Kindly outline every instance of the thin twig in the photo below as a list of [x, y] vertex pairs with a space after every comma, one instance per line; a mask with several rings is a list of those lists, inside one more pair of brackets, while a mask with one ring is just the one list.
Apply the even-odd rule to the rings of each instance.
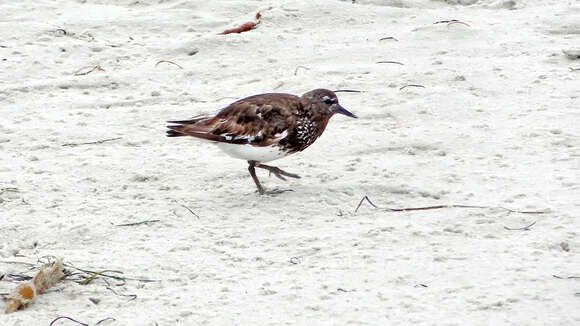
[[60, 316], [53, 320], [49, 325], [50, 326], [51, 326], [57, 321], [61, 319], [67, 319], [69, 320], [77, 323], [84, 326], [89, 326], [88, 324], [84, 323], [81, 322], [74, 319], [70, 317], [64, 316]]
[[117, 293], [116, 291], [109, 287], [106, 287], [106, 289], [110, 290], [112, 292], [116, 295], [119, 296], [130, 297], [129, 301], [135, 300], [137, 297], [137, 295], [135, 294], [128, 295], [122, 294]]
[[573, 276], [563, 277], [556, 275], [551, 275], [555, 278], [560, 279], [580, 279], [580, 276]]
[[95, 326], [96, 326], [106, 321], [112, 320], [110, 321], [115, 321], [116, 319], [111, 317], [107, 317], [107, 318], [101, 320], [96, 323]]
[[448, 27], [453, 24], [462, 24], [466, 26], [471, 27], [470, 25], [462, 21], [460, 21], [456, 19], [453, 19], [449, 20], [443, 20], [434, 22], [433, 24], [440, 24], [444, 23], [447, 24]]
[[425, 86], [417, 84], [409, 84], [404, 86], [403, 86], [398, 90], [402, 90], [408, 87], [414, 87], [425, 88]]
[[3, 263], [10, 264], [14, 264], [27, 265], [31, 268], [33, 268], [37, 265], [30, 263], [25, 262], [11, 261], [0, 261]]
[[79, 143], [70, 143], [64, 144], [61, 146], [68, 146], [73, 147], [83, 145], [99, 144], [103, 143], [118, 140], [123, 138], [121, 137], [115, 137], [117, 138], [113, 138], [101, 140], [93, 142]]
[[393, 64], [404, 65], [403, 63], [396, 61], [380, 61], [375, 63], [384, 63]]
[[156, 67], [161, 63], [167, 63], [175, 65], [181, 69], [185, 69], [182, 66], [174, 62], [166, 60], [162, 60], [158, 61], [155, 65]]
[[388, 40], [392, 40], [397, 41], [399, 40], [394, 37], [382, 37], [384, 38], [380, 38], [379, 41]]
[[59, 28], [55, 30], [54, 33], [57, 34], [62, 33], [62, 35], [66, 35], [68, 34], [66, 30], [61, 28]]
[[91, 68], [89, 67], [85, 67], [78, 70], [74, 75], [77, 76], [87, 75], [96, 70], [99, 71], [106, 71], [99, 65], [92, 67], [92, 69], [88, 70], [89, 71], [81, 72], [81, 71], [87, 68]]
[[297, 66], [295, 70], [294, 75], [296, 76], [299, 69], [300, 68], [302, 68], [306, 70], [310, 70], [310, 68], [303, 66]]
[[33, 277], [25, 275], [13, 274], [3, 274], [1, 279], [5, 277], [8, 279], [10, 279], [12, 281], [20, 282], [24, 281], [28, 281], [32, 279], [33, 279]]
[[571, 72], [576, 71], [580, 71], [580, 67], [576, 68], [572, 67], [569, 67], [569, 68]]
[[452, 21], [448, 23], [447, 26], [448, 27], [452, 25], [453, 24], [462, 24], [468, 27], [472, 27], [470, 25], [464, 22], [460, 21]]
[[86, 285], [90, 283], [93, 280], [100, 276], [113, 278], [117, 279], [117, 277], [109, 275], [103, 274], [106, 273], [118, 273], [122, 274], [123, 272], [121, 271], [109, 270], [105, 270], [100, 272], [95, 272], [87, 271], [87, 273], [91, 273], [92, 275], [83, 279], [82, 281], [78, 282], [81, 285]]
[[465, 208], [488, 209], [499, 209], [514, 213], [527, 214], [544, 214], [549, 212], [547, 211], [526, 211], [514, 210], [507, 208], [499, 206], [491, 206], [469, 205], [462, 205], [458, 204], [446, 205], [440, 205], [420, 207], [406, 208], [382, 208], [377, 206], [371, 202], [369, 198], [365, 195], [361, 200], [355, 209], [354, 213], [356, 213], [365, 200], [366, 201], [375, 208], [387, 211], [394, 212], [416, 211], [423, 210], [430, 210], [448, 208]]
[[339, 92], [352, 93], [360, 93], [363, 91], [354, 90], [342, 89], [338, 89], [340, 90], [336, 90], [332, 91], [335, 93]]
[[200, 217], [192, 210], [188, 207], [182, 204], [179, 205], [186, 209], [192, 214], [199, 219]]
[[509, 230], [524, 230], [529, 231], [532, 226], [536, 224], [536, 221], [535, 221], [530, 224], [526, 226], [518, 228], [512, 228], [504, 226], [504, 229]]
[[87, 270], [80, 268], [77, 267], [69, 263], [64, 265], [66, 266], [82, 272], [93, 274], [99, 274], [98, 276], [106, 277], [124, 281], [127, 280], [132, 280], [144, 282], [160, 282], [160, 280], [147, 279], [135, 278], [120, 276], [102, 274], [100, 273], [109, 272], [124, 273], [120, 271], [106, 271], [98, 272]]
[[12, 187], [6, 187], [4, 188], [0, 188], [0, 195], [4, 194], [6, 192], [17, 192], [19, 191], [18, 188]]
[[132, 223], [120, 224], [114, 226], [122, 226], [120, 227], [127, 226], [134, 226], [138, 225], [147, 224], [158, 222], [160, 222], [160, 220], [158, 219], [154, 220], [147, 220], [139, 222]]

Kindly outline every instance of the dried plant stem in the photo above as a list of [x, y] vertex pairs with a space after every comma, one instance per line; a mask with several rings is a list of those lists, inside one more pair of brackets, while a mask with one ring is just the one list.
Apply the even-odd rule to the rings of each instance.
[[83, 323], [72, 318], [67, 316], [62, 316], [55, 318], [49, 325], [49, 326], [53, 326], [55, 322], [61, 319], [66, 319], [74, 322], [80, 325], [86, 326], [90, 326], [88, 324], [84, 323]]
[[535, 221], [530, 224], [526, 226], [518, 228], [512, 228], [504, 226], [504, 229], [509, 230], [515, 231], [516, 230], [530, 230], [530, 226], [531, 227], [536, 224], [536, 221]]
[[115, 137], [117, 138], [113, 138], [101, 140], [93, 142], [79, 143], [70, 143], [64, 144], [61, 146], [68, 146], [73, 147], [83, 145], [99, 144], [103, 143], [118, 140], [123, 138], [121, 137]]
[[379, 61], [375, 63], [382, 63], [380, 64], [384, 63], [393, 64], [404, 65], [403, 63], [396, 61]]
[[192, 210], [188, 207], [182, 204], [179, 205], [186, 209], [193, 215], [199, 219], [200, 217]]
[[106, 321], [112, 320], [110, 321], [115, 321], [116, 319], [111, 317], [107, 317], [107, 318], [101, 320], [96, 323], [95, 322], [95, 326], [96, 326]]
[[97, 71], [106, 71], [99, 65], [93, 67], [92, 67], [93, 68], [87, 71], [83, 72], [82, 72], [84, 69], [91, 68], [91, 67], [83, 67], [73, 74], [76, 76], [78, 76], [87, 75], [96, 70]]
[[343, 89], [338, 89], [340, 90], [336, 90], [332, 91], [335, 93], [339, 92], [352, 93], [361, 93], [362, 91], [355, 90]]
[[448, 27], [453, 24], [462, 24], [468, 27], [472, 27], [470, 25], [462, 21], [456, 19], [453, 19], [449, 20], [443, 20], [432, 23], [435, 24], [443, 24], [443, 23], [447, 24], [447, 28]]
[[404, 86], [403, 86], [398, 90], [402, 90], [408, 87], [412, 87], [425, 88], [425, 86], [417, 84], [409, 84]]
[[128, 280], [132, 280], [144, 282], [160, 282], [160, 280], [146, 279], [138, 278], [134, 278], [122, 276], [103, 274], [106, 273], [124, 273], [121, 271], [107, 270], [99, 272], [84, 269], [73, 266], [70, 263], [65, 265], [65, 266], [82, 272], [91, 274], [96, 276], [94, 278], [93, 276], [89, 282], [96, 277], [100, 276], [102, 277], [125, 281]]
[[[74, 322], [80, 325], [87, 326], [89, 326], [89, 324], [84, 323], [67, 316], [60, 316], [53, 320], [49, 325], [49, 326], [53, 326], [55, 322], [62, 319], [66, 319], [70, 321]], [[104, 322], [109, 321], [115, 321], [115, 319], [111, 317], [107, 317], [107, 318], [101, 320], [96, 323], [95, 322], [95, 326], [99, 325]]]
[[377, 206], [365, 195], [361, 200], [357, 206], [354, 212], [355, 214], [365, 201], [375, 208], [391, 212], [419, 211], [420, 210], [429, 210], [449, 208], [465, 208], [488, 209], [499, 209], [514, 213], [527, 214], [542, 214], [549, 213], [546, 211], [525, 211], [515, 210], [499, 206], [492, 206], [470, 205], [462, 205], [458, 204], [446, 205], [439, 205], [419, 207], [403, 208], [382, 208]]
[[104, 277], [108, 277], [116, 279], [122, 279], [115, 276], [104, 274], [105, 273], [120, 273], [122, 274], [124, 272], [112, 270], [104, 270], [99, 272], [87, 271], [85, 272], [92, 274], [92, 275], [86, 278], [79, 282], [78, 283], [82, 285], [86, 285], [88, 284], [95, 279], [100, 276]]
[[159, 61], [155, 64], [156, 68], [160, 63], [167, 63], [172, 64], [180, 68], [181, 69], [185, 69], [182, 66], [172, 61], [165, 60], [161, 60]]
[[563, 277], [556, 275], [551, 275], [555, 278], [560, 279], [580, 279], [580, 276], [573, 276]]
[[301, 68], [306, 70], [310, 70], [310, 68], [303, 66], [298, 66], [295, 68], [294, 75], [296, 76], [298, 72], [299, 69]]
[[115, 225], [118, 226], [135, 226], [145, 224], [149, 224], [157, 222], [160, 222], [159, 218], [154, 220], [147, 220], [139, 222], [131, 223], [121, 224]]

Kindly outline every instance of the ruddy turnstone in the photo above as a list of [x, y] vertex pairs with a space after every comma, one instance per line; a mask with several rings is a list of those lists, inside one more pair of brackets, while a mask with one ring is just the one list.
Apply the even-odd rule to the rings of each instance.
[[198, 116], [188, 120], [174, 121], [167, 121], [175, 125], [168, 125], [167, 137], [191, 136], [216, 143], [225, 153], [233, 157], [246, 160], [249, 165], [248, 170], [256, 185], [260, 194], [265, 192], [257, 177], [255, 171], [256, 167], [265, 169], [279, 178], [286, 181], [285, 177], [300, 178], [297, 174], [289, 173], [276, 167], [263, 164], [264, 163], [302, 151], [312, 144], [324, 131], [330, 118], [336, 113], [356, 118], [356, 116], [339, 105], [336, 93], [326, 89], [316, 89], [306, 93], [300, 97], [291, 94], [275, 93], [270, 93], [251, 96], [237, 101], [227, 106], [213, 116]]

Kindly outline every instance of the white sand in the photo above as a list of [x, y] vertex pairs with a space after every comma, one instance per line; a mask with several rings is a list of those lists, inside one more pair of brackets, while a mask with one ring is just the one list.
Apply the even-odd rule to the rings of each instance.
[[[78, 267], [96, 271], [108, 269], [123, 271], [126, 277], [157, 279], [157, 283], [129, 282], [109, 285], [117, 294], [137, 294], [136, 300], [112, 293], [102, 278], [85, 285], [64, 281], [25, 310], [0, 317], [0, 325], [46, 325], [63, 314], [92, 325], [108, 316], [117, 319], [100, 325], [580, 325], [580, 280], [554, 278], [580, 275], [579, 239], [580, 141], [579, 88], [580, 61], [567, 59], [562, 51], [580, 49], [580, 7], [577, 1], [425, 0], [291, 1], [64, 1], [3, 1], [0, 5], [0, 188], [17, 188], [0, 194], [0, 273], [33, 275], [34, 271], [13, 262], [36, 263], [39, 257], [53, 254]], [[341, 104], [359, 116], [358, 120], [335, 116], [322, 137], [306, 151], [272, 163], [303, 178], [286, 183], [259, 171], [264, 187], [295, 190], [275, 196], [258, 196], [244, 161], [232, 159], [212, 145], [187, 138], [165, 138], [165, 121], [214, 112], [241, 97], [273, 91], [300, 94], [315, 88], [363, 90], [358, 94], [339, 93]], [[405, 212], [383, 212], [364, 205], [356, 215], [352, 212], [364, 194], [380, 206], [405, 207], [452, 204], [500, 206], [523, 210], [551, 210], [543, 215], [510, 214], [499, 209], [447, 209]], [[243, 34], [217, 35], [222, 31], [251, 20], [259, 10], [264, 16], [257, 29]], [[9, 293], [17, 284], [7, 275], [0, 283], [0, 293]], [[161, 220], [147, 225], [119, 227], [116, 224]], [[68, 147], [63, 145], [119, 138], [108, 142]], [[521, 227], [536, 222], [528, 231], [508, 231], [503, 227]], [[98, 64], [105, 70], [77, 76]], [[435, 24], [453, 18], [469, 24]], [[426, 87], [398, 89], [408, 84], [419, 84]], [[397, 61], [405, 64], [381, 64], [377, 61]], [[167, 59], [185, 68], [166, 63], [154, 64]], [[74, 325], [63, 319], [54, 325]], [[182, 204], [200, 215], [197, 219]]]

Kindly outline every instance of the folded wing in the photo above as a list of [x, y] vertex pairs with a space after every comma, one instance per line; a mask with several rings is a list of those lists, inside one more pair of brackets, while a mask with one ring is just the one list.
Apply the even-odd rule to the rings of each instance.
[[188, 120], [174, 121], [167, 121], [173, 124], [168, 126], [167, 137], [190, 136], [210, 141], [237, 144], [251, 144], [255, 146], [268, 146], [288, 136], [287, 130], [292, 127], [296, 120], [295, 116], [302, 112], [302, 106], [299, 97], [288, 94], [263, 94], [249, 97], [235, 102], [223, 109], [214, 116], [199, 116]]

